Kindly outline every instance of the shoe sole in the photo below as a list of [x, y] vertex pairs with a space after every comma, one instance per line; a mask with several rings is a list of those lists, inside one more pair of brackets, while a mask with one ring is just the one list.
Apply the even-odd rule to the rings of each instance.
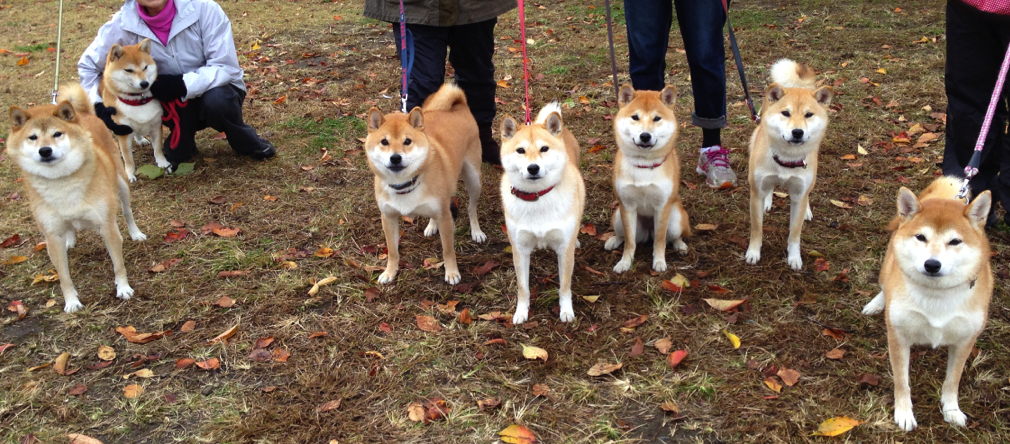
[[[723, 190], [727, 189], [731, 189], [736, 187], [735, 183], [731, 181], [726, 181], [721, 184], [715, 185], [706, 178], [706, 185], [713, 189]], [[707, 172], [700, 168], [701, 167], [696, 167], [696, 172], [699, 174], [707, 177]]]

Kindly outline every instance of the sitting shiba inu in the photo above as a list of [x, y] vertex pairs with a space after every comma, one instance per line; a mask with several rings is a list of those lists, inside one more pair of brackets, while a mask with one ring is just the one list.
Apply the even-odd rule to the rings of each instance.
[[614, 188], [621, 204], [613, 216], [614, 235], [605, 242], [605, 250], [612, 250], [625, 243], [622, 259], [614, 267], [614, 272], [621, 273], [630, 269], [637, 243], [646, 241], [650, 236], [654, 239], [652, 268], [659, 273], [667, 269], [665, 254], [667, 242], [672, 242], [676, 252], [685, 253], [688, 248], [681, 238], [691, 234], [687, 213], [679, 196], [680, 178], [680, 161], [676, 150], [677, 122], [672, 108], [676, 100], [676, 89], [669, 85], [661, 91], [636, 91], [629, 85], [623, 85], [617, 98], [621, 108], [614, 120], [615, 139], [619, 148], [614, 161]]
[[535, 249], [553, 249], [558, 257], [560, 284], [559, 293], [560, 319], [564, 323], [574, 320], [571, 288], [575, 249], [579, 246], [577, 238], [585, 202], [585, 186], [578, 166], [580, 154], [578, 143], [573, 135], [563, 124], [558, 103], [552, 103], [541, 110], [534, 124], [520, 128], [512, 117], [504, 117], [501, 126], [501, 158], [504, 171], [501, 183], [503, 207], [518, 283], [518, 301], [512, 323], [519, 324], [528, 320], [530, 299], [529, 278], [530, 257]]
[[67, 249], [74, 247], [76, 230], [95, 229], [102, 235], [113, 262], [118, 297], [126, 301], [135, 293], [128, 282], [122, 249], [123, 241], [116, 220], [116, 214], [122, 208], [132, 240], [141, 241], [147, 238], [136, 225], [131, 208], [127, 177], [116, 148], [116, 144], [105, 124], [95, 115], [85, 92], [77, 83], [61, 86], [58, 105], [37, 106], [27, 110], [14, 106], [10, 111], [12, 128], [7, 151], [25, 173], [25, 191], [34, 217], [44, 234], [49, 256], [58, 273], [65, 304], [64, 312], [71, 313], [83, 308], [70, 276]]
[[809, 204], [809, 194], [816, 180], [817, 162], [817, 150], [826, 133], [828, 121], [827, 109], [831, 102], [833, 93], [830, 87], [815, 88], [815, 73], [806, 66], [784, 58], [772, 65], [771, 74], [773, 82], [766, 90], [761, 122], [752, 135], [750, 143], [749, 171], [751, 232], [746, 257], [747, 264], [757, 264], [761, 257], [763, 213], [771, 209], [774, 186], [787, 188], [791, 200], [789, 233], [787, 247], [787, 262], [792, 269], [801, 270], [800, 240], [803, 221], [813, 219]]
[[112, 118], [117, 124], [130, 126], [133, 130], [133, 134], [118, 136], [119, 146], [127, 174], [131, 182], [136, 181], [132, 147], [134, 143], [144, 144], [142, 137], [147, 137], [153, 147], [155, 160], [157, 165], [170, 171], [171, 164], [165, 157], [163, 151], [162, 117], [163, 113], [161, 103], [151, 95], [150, 86], [157, 77], [157, 67], [150, 53], [150, 39], [145, 39], [138, 44], [128, 46], [112, 45], [108, 55], [99, 91], [106, 106], [117, 108]]
[[880, 274], [881, 292], [864, 307], [863, 313], [869, 315], [885, 311], [889, 354], [894, 381], [895, 422], [905, 431], [912, 431], [917, 425], [913, 412], [909, 381], [910, 347], [917, 344], [949, 347], [946, 377], [942, 386], [940, 403], [944, 419], [953, 425], [964, 426], [967, 418], [958, 405], [958, 387], [964, 366], [978, 337], [986, 323], [993, 286], [989, 247], [984, 228], [991, 204], [991, 193], [985, 190], [968, 205], [955, 198], [960, 188], [961, 178], [943, 177], [935, 181], [917, 197], [907, 188], [900, 188], [897, 201], [898, 214], [888, 228], [893, 231]]
[[445, 270], [445, 282], [455, 285], [462, 280], [457, 265], [453, 240], [454, 226], [450, 208], [451, 199], [457, 188], [461, 171], [469, 201], [468, 213], [472, 240], [483, 243], [486, 238], [479, 225], [476, 202], [481, 192], [480, 179], [481, 148], [477, 124], [469, 110], [463, 91], [454, 85], [446, 84], [428, 98], [422, 107], [415, 107], [408, 115], [398, 112], [384, 115], [374, 106], [368, 113], [368, 134], [365, 144], [369, 165], [375, 176], [374, 187], [376, 200], [380, 210], [388, 253], [386, 269], [377, 279], [380, 284], [392, 283], [397, 274], [399, 261], [399, 221], [401, 216], [425, 216], [431, 219], [423, 234], [428, 237], [440, 232]]

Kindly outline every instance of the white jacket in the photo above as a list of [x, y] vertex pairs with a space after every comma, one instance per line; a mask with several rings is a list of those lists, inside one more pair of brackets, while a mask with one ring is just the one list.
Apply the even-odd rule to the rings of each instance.
[[121, 10], [100, 28], [96, 37], [79, 60], [78, 67], [81, 83], [94, 103], [102, 100], [98, 90], [109, 50], [113, 44], [129, 45], [136, 44], [146, 38], [151, 39], [151, 52], [160, 74], [182, 74], [188, 91], [186, 100], [200, 96], [212, 88], [231, 84], [245, 91], [243, 72], [239, 64], [230, 21], [220, 6], [212, 0], [174, 0], [177, 11], [172, 24], [167, 47], [163, 45], [142, 19], [135, 0], [127, 0]]

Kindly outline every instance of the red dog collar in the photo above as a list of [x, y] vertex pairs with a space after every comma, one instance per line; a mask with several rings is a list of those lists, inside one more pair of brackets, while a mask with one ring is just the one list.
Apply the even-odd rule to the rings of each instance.
[[669, 156], [669, 152], [664, 158], [660, 160], [660, 162], [650, 165], [634, 165], [635, 167], [645, 169], [654, 169], [662, 165], [666, 161]]
[[554, 186], [548, 188], [537, 192], [529, 193], [520, 191], [515, 188], [511, 188], [511, 193], [520, 199], [526, 201], [536, 201], [542, 196], [546, 194], [552, 190]]
[[140, 106], [149, 103], [154, 99], [152, 95], [147, 97], [142, 97], [138, 99], [130, 99], [122, 97], [118, 97], [119, 101], [126, 105], [133, 106]]
[[807, 164], [805, 158], [798, 161], [792, 162], [786, 162], [781, 160], [777, 155], [773, 155], [773, 160], [779, 165], [786, 168], [806, 168]]

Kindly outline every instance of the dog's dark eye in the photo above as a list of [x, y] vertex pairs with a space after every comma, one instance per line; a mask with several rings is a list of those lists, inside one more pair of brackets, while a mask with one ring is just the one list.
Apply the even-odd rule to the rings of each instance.
[[922, 234], [918, 234], [914, 237], [918, 240], [922, 242], [927, 242], [927, 238]]
[[525, 154], [525, 149], [521, 148], [519, 148], [515, 151], [519, 154]]
[[39, 138], [35, 135], [30, 135], [28, 138], [29, 140], [34, 141], [38, 139]]
[[540, 150], [540, 152], [547, 152], [549, 149], [549, 147], [547, 146], [542, 146]]
[[389, 144], [388, 140], [386, 139], [382, 139], [380, 142], [380, 144], [384, 146], [388, 146]]
[[954, 246], [958, 245], [962, 243], [962, 240], [956, 238], [949, 241], [948, 245], [953, 246]]
[[791, 115], [789, 111], [782, 111], [782, 113], [781, 114], [786, 117], [790, 117]]
[[813, 117], [814, 114], [812, 112], [808, 112], [805, 114], [805, 118], [809, 118]]
[[635, 121], [639, 121], [639, 116], [637, 114], [630, 117]]
[[410, 145], [412, 143], [411, 139], [407, 138], [407, 140], [406, 138], [403, 144], [406, 145]]
[[53, 134], [54, 135], [52, 136], [57, 138], [62, 136], [63, 134], [63, 133], [58, 131]]
[[125, 72], [129, 73], [133, 73], [135, 71], [132, 69], [125, 69]]
[[656, 115], [653, 119], [654, 122], [657, 122], [661, 120], [661, 117], [657, 116]]
[[148, 68], [149, 67], [145, 65], [143, 68], [143, 71], [146, 71]]

